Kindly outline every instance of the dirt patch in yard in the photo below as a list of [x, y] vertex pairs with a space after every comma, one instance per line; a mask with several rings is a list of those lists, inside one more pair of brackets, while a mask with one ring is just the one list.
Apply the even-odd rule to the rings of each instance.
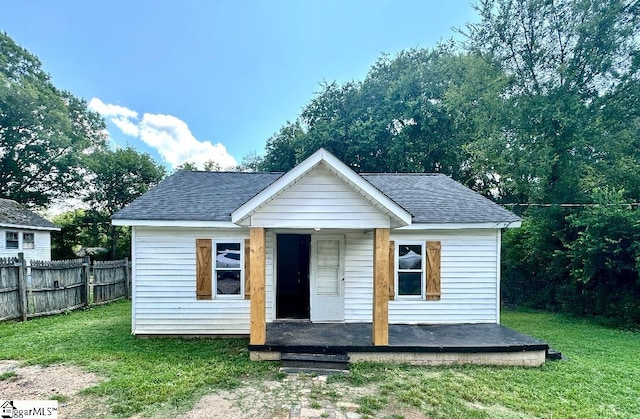
[[[363, 398], [375, 396], [376, 388], [372, 386], [354, 387], [342, 382], [327, 382], [327, 376], [313, 376], [302, 374], [298, 375], [289, 375], [280, 380], [257, 382], [245, 382], [239, 389], [220, 391], [203, 396], [189, 412], [167, 411], [157, 412], [154, 418], [178, 417], [188, 419], [201, 419], [230, 418], [283, 419], [322, 418], [351, 419], [388, 416], [386, 409], [368, 414], [361, 413], [359, 401]], [[403, 417], [413, 419], [426, 417], [414, 409], [405, 409], [401, 412]], [[139, 414], [135, 419], [145, 417]]]
[[0, 382], [0, 399], [9, 400], [46, 400], [55, 399], [59, 401], [58, 417], [62, 419], [69, 418], [81, 418], [101, 416], [105, 415], [107, 411], [105, 403], [88, 396], [80, 394], [81, 390], [96, 385], [104, 379], [96, 374], [86, 372], [76, 366], [64, 365], [37, 366], [21, 366], [20, 362], [11, 360], [0, 360], [0, 377], [4, 377]]
[[[378, 389], [375, 385], [355, 387], [340, 380], [327, 380], [327, 376], [315, 376], [303, 374], [284, 375], [281, 379], [265, 381], [248, 381], [236, 389], [219, 391], [204, 396], [187, 412], [168, 407], [150, 406], [150, 410], [134, 416], [133, 419], [178, 417], [187, 419], [244, 418], [266, 419], [277, 418], [299, 419], [306, 418], [321, 418], [352, 419], [390, 416], [399, 414], [408, 419], [416, 419], [426, 417], [416, 409], [399, 408], [390, 400], [378, 409], [366, 411], [366, 401], [379, 397]], [[18, 361], [0, 360], [0, 399], [17, 400], [42, 400], [55, 399], [59, 401], [58, 416], [62, 419], [79, 419], [111, 416], [106, 402], [94, 396], [82, 394], [82, 390], [100, 384], [104, 378], [71, 365], [23, 366]]]

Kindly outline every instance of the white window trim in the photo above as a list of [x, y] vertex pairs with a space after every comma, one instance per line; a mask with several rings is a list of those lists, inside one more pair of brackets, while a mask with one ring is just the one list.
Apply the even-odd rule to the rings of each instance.
[[[396, 299], [405, 300], [423, 300], [426, 298], [425, 293], [426, 267], [426, 241], [396, 241], [395, 246], [394, 265], [395, 297]], [[400, 248], [405, 245], [412, 246], [418, 245], [421, 246], [421, 276], [420, 295], [403, 295], [399, 293], [399, 264]], [[403, 270], [403, 272], [415, 272], [418, 270]]]
[[[5, 238], [4, 245], [6, 250], [22, 250], [21, 241], [21, 236], [19, 231], [15, 230], [9, 230], [5, 231]], [[10, 233], [15, 233], [17, 236], [18, 247], [16, 248], [12, 247], [8, 247], [8, 237]]]
[[[237, 300], [244, 299], [245, 290], [244, 289], [245, 262], [244, 247], [245, 239], [241, 238], [226, 238], [222, 239], [213, 239], [212, 244], [212, 291], [214, 299], [228, 299]], [[240, 268], [216, 268], [217, 252], [217, 243], [231, 243], [240, 245]], [[217, 289], [217, 270], [240, 270], [240, 290], [239, 294], [218, 294]]]
[[[23, 232], [21, 235], [22, 243], [20, 244], [22, 244], [21, 248], [24, 250], [31, 250], [35, 249], [35, 233], [31, 232]], [[31, 234], [33, 238], [33, 241], [29, 243], [32, 243], [33, 247], [27, 248], [25, 248], [25, 235], [28, 235], [26, 234]]]

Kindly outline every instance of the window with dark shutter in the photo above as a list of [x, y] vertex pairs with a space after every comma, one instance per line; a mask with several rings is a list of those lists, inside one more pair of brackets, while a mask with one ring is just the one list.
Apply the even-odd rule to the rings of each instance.
[[422, 298], [428, 300], [441, 300], [441, 241], [413, 242], [396, 242], [390, 241], [390, 261], [391, 277], [389, 293], [389, 299], [400, 298]]
[[396, 294], [398, 297], [423, 298], [424, 272], [425, 268], [424, 259], [424, 242], [397, 242], [395, 251], [397, 268], [396, 283]]

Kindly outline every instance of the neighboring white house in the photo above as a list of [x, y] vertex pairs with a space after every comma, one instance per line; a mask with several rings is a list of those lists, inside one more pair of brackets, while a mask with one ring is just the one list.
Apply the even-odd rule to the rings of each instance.
[[373, 323], [375, 344], [385, 345], [385, 331], [389, 324], [500, 323], [500, 257], [501, 229], [520, 226], [520, 218], [443, 174], [358, 174], [322, 148], [288, 173], [177, 172], [112, 217], [113, 225], [132, 226], [133, 295], [132, 332], [137, 335], [250, 335], [252, 344], [263, 344], [266, 324], [282, 319], [301, 319], [317, 322]]
[[43, 217], [31, 211], [22, 205], [12, 200], [0, 198], [0, 257], [16, 257], [20, 252], [24, 253], [25, 260], [51, 260], [51, 231], [58, 231], [61, 229]]

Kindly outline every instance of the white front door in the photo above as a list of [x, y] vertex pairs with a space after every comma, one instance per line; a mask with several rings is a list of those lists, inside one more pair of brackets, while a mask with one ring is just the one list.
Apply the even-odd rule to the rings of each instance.
[[312, 322], [331, 322], [344, 321], [344, 236], [332, 235], [312, 235], [311, 240], [311, 273], [310, 277], [311, 287], [310, 313]]

